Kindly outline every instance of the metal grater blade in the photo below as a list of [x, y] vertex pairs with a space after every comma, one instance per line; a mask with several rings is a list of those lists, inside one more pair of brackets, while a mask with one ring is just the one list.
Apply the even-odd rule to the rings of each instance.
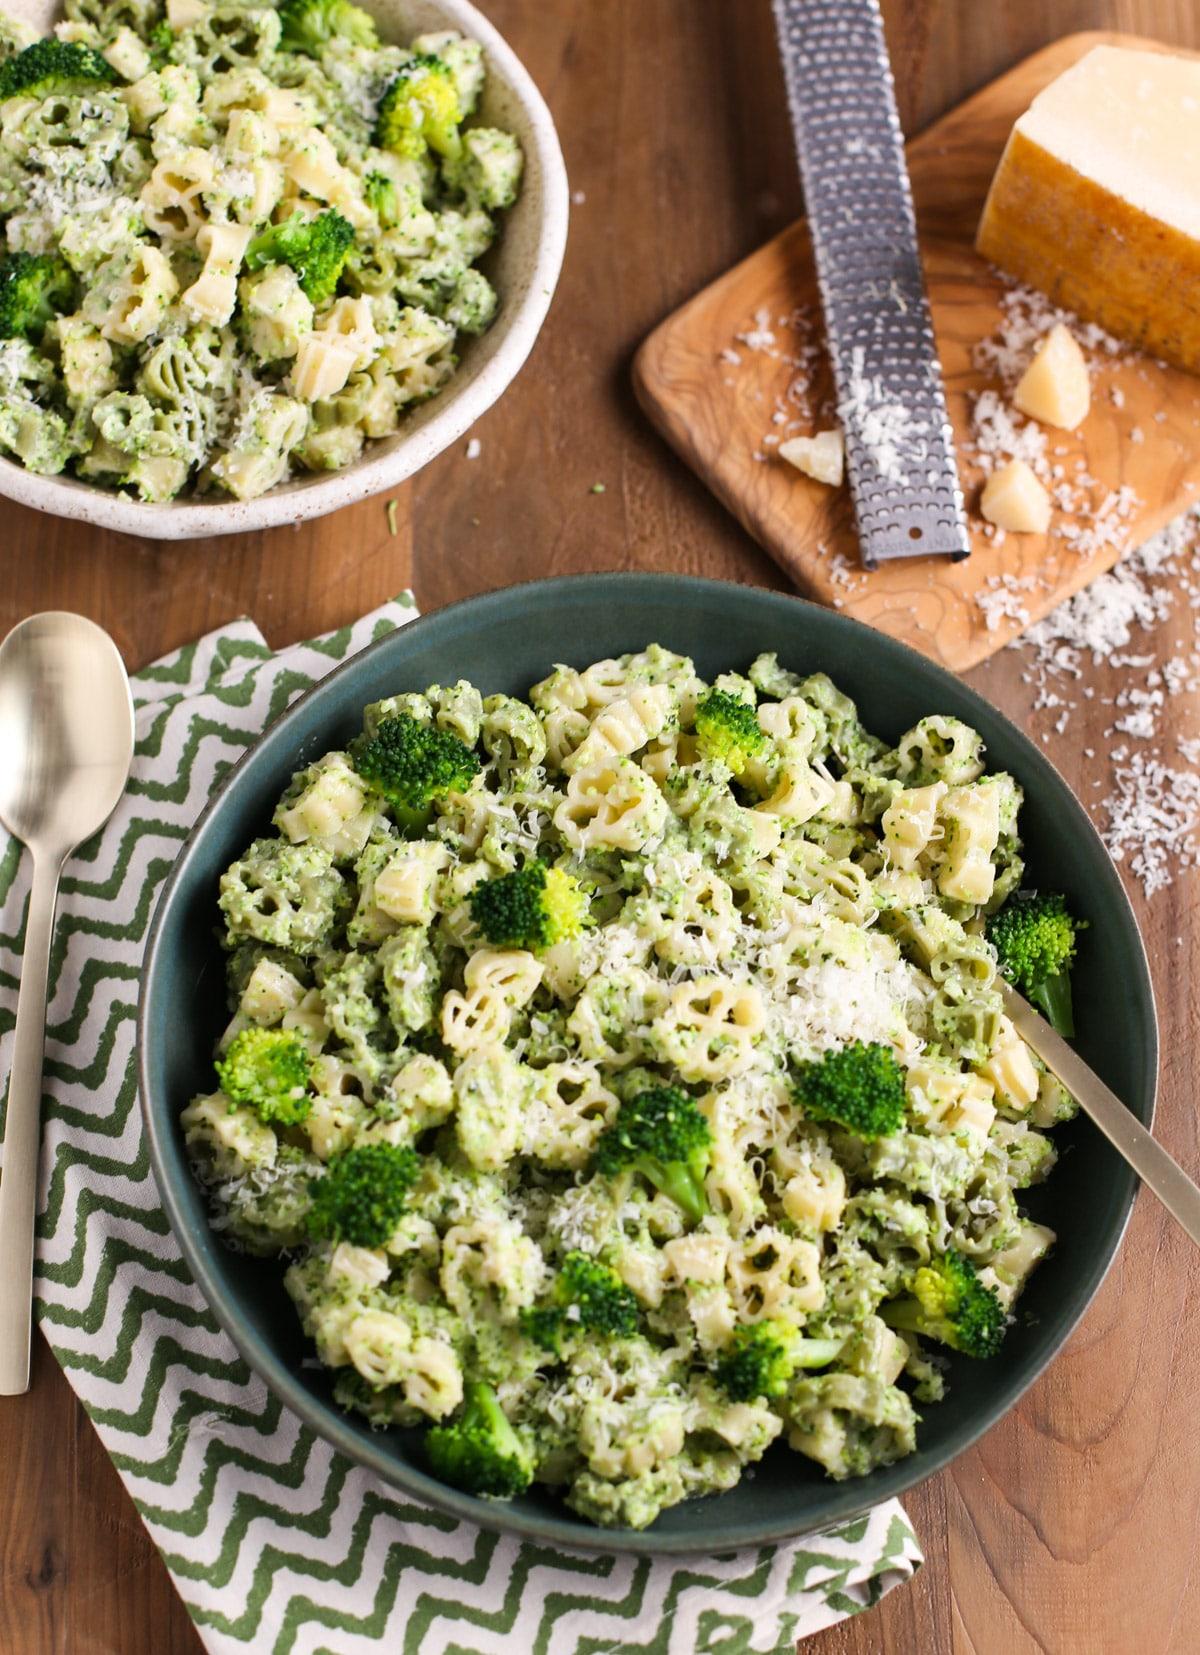
[[890, 558], [937, 554], [963, 558], [971, 551], [944, 392], [917, 245], [915, 219], [891, 72], [877, 0], [772, 0], [824, 313], [863, 560], [869, 569]]

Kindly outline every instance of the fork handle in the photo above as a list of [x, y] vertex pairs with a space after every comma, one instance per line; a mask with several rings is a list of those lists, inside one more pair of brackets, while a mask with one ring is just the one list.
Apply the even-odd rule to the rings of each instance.
[[30, 1388], [34, 1230], [38, 1188], [43, 1062], [49, 963], [54, 917], [62, 860], [35, 858], [26, 926], [3, 1144], [3, 1169], [0, 1178], [0, 1395], [20, 1395]]

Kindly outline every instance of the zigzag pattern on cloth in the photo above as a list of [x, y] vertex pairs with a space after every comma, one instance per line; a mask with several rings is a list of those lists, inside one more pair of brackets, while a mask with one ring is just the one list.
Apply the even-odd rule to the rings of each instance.
[[[137, 1105], [134, 1042], [138, 972], [155, 899], [191, 825], [225, 773], [288, 702], [346, 657], [413, 617], [407, 596], [329, 636], [273, 654], [250, 622], [237, 622], [158, 662], [134, 678], [139, 746], [129, 790], [106, 830], [70, 862], [63, 884], [51, 969], [36, 1289], [39, 1324], [125, 1481], [210, 1651], [222, 1655], [251, 1650], [280, 1655], [351, 1655], [383, 1648], [407, 1655], [600, 1655], [604, 1651], [739, 1655], [790, 1649], [798, 1637], [869, 1606], [921, 1562], [914, 1535], [895, 1501], [826, 1535], [699, 1564], [583, 1554], [498, 1536], [416, 1504], [334, 1452], [267, 1391], [217, 1325], [188, 1273], [158, 1201]], [[29, 885], [28, 858], [0, 835], [0, 1064], [8, 1071]]]

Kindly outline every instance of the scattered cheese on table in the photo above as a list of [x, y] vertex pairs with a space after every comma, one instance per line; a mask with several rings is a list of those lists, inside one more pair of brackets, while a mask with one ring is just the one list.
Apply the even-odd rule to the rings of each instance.
[[1087, 416], [1090, 405], [1090, 384], [1087, 366], [1081, 349], [1067, 328], [1060, 322], [1051, 329], [1014, 390], [1013, 401], [1018, 410], [1042, 423], [1073, 431]]
[[842, 483], [844, 462], [844, 444], [841, 432], [835, 429], [822, 432], [812, 437], [794, 437], [780, 444], [778, 450], [781, 457], [805, 474], [822, 483], [837, 487]]
[[1055, 302], [1159, 356], [1194, 371], [1200, 370], [1200, 308], [1195, 304], [1200, 261], [1200, 59], [1099, 45], [1041, 92], [1012, 131], [989, 192], [976, 240], [982, 256], [1048, 294]]
[[979, 507], [984, 518], [999, 528], [1018, 533], [1030, 532], [1044, 533], [1049, 526], [1051, 511], [1049, 496], [1029, 465], [1021, 460], [1013, 460], [993, 473], [984, 485]]

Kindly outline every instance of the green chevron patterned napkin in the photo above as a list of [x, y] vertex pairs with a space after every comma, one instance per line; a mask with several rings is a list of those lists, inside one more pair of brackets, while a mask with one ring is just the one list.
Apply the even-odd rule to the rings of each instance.
[[[161, 1209], [147, 1156], [135, 1094], [134, 1019], [140, 960], [154, 899], [189, 828], [223, 774], [291, 699], [347, 656], [413, 617], [408, 596], [335, 633], [273, 654], [250, 622], [238, 622], [159, 662], [134, 678], [139, 743], [127, 795], [107, 829], [68, 863], [59, 910], [47, 1031], [46, 1116], [36, 1287], [40, 1325], [121, 1473], [210, 1652], [343, 1655], [385, 1650], [409, 1655], [577, 1655], [635, 1651], [650, 1655], [766, 1655], [873, 1603], [913, 1574], [922, 1556], [899, 1503], [789, 1545], [691, 1562], [565, 1552], [479, 1529], [412, 1502], [337, 1454], [280, 1405], [243, 1363], [192, 1283]], [[18, 845], [0, 836], [0, 1065], [9, 1066], [30, 866]]]

